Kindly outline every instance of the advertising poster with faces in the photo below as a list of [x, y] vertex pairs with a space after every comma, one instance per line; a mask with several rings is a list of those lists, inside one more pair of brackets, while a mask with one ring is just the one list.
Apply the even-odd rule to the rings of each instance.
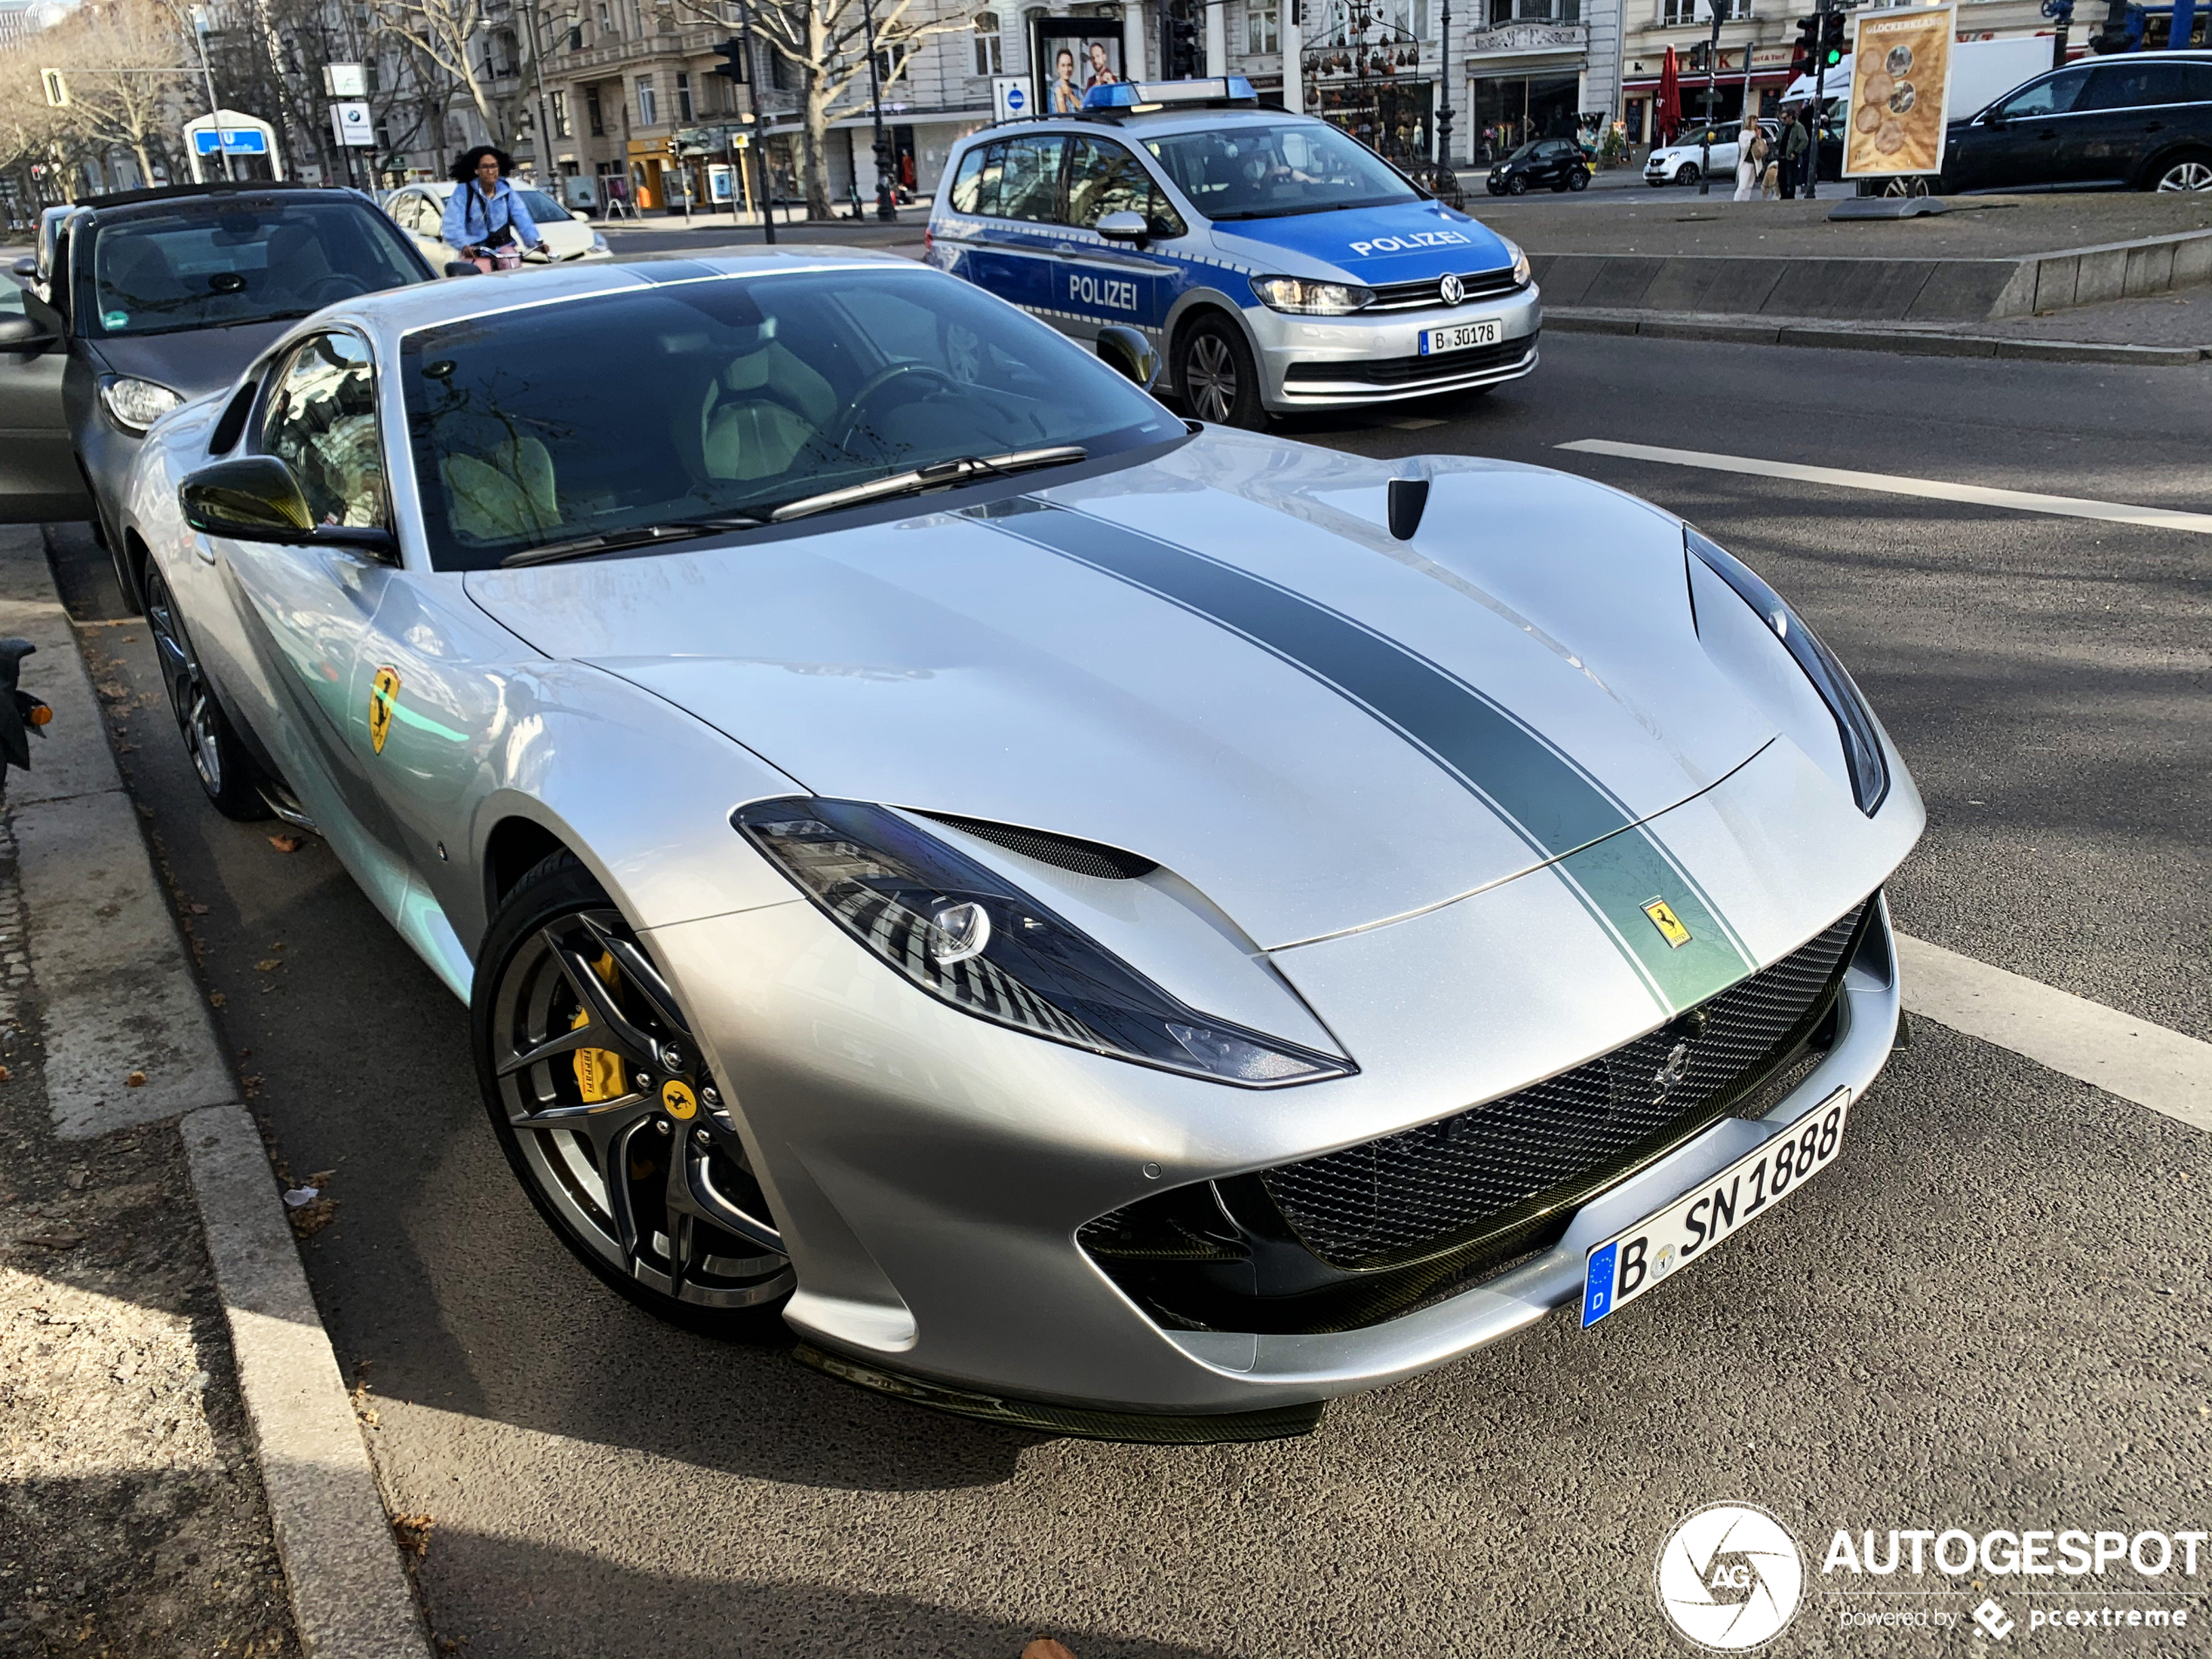
[[1940, 171], [1944, 152], [1948, 78], [1955, 21], [1953, 6], [1871, 13], [1856, 17], [1851, 93], [1843, 171], [1845, 177], [1933, 173]]
[[1117, 22], [1097, 18], [1038, 17], [1032, 24], [1032, 75], [1039, 111], [1049, 116], [1076, 113], [1089, 88], [1123, 80], [1122, 39]]

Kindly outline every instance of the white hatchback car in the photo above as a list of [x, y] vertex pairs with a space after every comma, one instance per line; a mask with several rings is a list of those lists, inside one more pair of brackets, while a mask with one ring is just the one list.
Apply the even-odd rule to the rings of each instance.
[[[1645, 182], [1655, 188], [1667, 184], [1696, 185], [1708, 164], [1714, 177], [1731, 179], [1737, 164], [1739, 124], [1731, 120], [1711, 126], [1712, 139], [1709, 158], [1702, 142], [1706, 128], [1693, 125], [1686, 130], [1676, 144], [1653, 150], [1643, 167]], [[1779, 133], [1779, 123], [1764, 120], [1760, 124], [1772, 144]]]
[[[455, 187], [450, 180], [410, 185], [391, 193], [383, 203], [386, 212], [416, 241], [435, 268], [462, 259], [462, 253], [442, 240], [442, 222], [445, 206]], [[612, 256], [604, 238], [585, 219], [577, 216], [542, 190], [516, 185], [523, 206], [556, 260], [609, 258]]]

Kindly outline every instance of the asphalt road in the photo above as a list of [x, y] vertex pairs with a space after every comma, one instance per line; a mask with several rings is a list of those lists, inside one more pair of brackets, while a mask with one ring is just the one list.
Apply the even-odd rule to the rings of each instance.
[[[378, 919], [319, 841], [289, 853], [204, 809], [164, 710], [142, 624], [88, 629], [101, 680], [137, 691], [122, 760], [186, 914], [221, 1026], [276, 1144], [294, 1170], [334, 1170], [337, 1217], [305, 1251], [342, 1363], [368, 1385], [373, 1448], [393, 1510], [435, 1519], [419, 1580], [435, 1628], [475, 1658], [729, 1654], [1011, 1659], [1035, 1634], [1101, 1656], [1645, 1655], [1676, 1649], [1654, 1608], [1655, 1552], [1679, 1516], [1719, 1498], [1764, 1504], [1819, 1553], [1836, 1527], [2203, 1527], [2212, 1496], [2207, 1258], [2212, 1206], [2205, 1135], [1927, 1023], [1853, 1115], [1848, 1155], [1755, 1233], [1587, 1334], [1559, 1317], [1437, 1373], [1335, 1407], [1312, 1438], [1254, 1447], [1140, 1448], [1006, 1433], [877, 1399], [796, 1366], [782, 1344], [720, 1345], [660, 1326], [600, 1288], [544, 1231], [502, 1164], [476, 1101], [462, 1011]], [[1371, 453], [1479, 452], [1568, 467], [1674, 507], [1769, 575], [1853, 669], [1910, 760], [1931, 809], [1929, 834], [1891, 891], [1909, 932], [2210, 1039], [2212, 539], [2182, 533], [1892, 497], [1557, 451], [1560, 442], [1602, 437], [2203, 510], [2212, 501], [2200, 448], [2212, 372], [1970, 362], [1569, 335], [1550, 341], [1536, 375], [1488, 396], [1355, 421], [1305, 420], [1293, 435]], [[1838, 1632], [1832, 1609], [1806, 1608], [1771, 1652], [2005, 1652], [1971, 1633]], [[2067, 1632], [2067, 1654], [2203, 1653], [2209, 1602], [2186, 1633]]]

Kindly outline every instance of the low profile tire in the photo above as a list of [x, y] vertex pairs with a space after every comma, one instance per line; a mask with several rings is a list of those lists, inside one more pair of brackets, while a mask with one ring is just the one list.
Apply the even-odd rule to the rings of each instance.
[[1217, 316], [1203, 316], [1186, 329], [1178, 347], [1177, 387], [1190, 412], [1201, 421], [1257, 430], [1264, 428], [1266, 417], [1261, 400], [1258, 369], [1247, 343], [1236, 325]]
[[1506, 185], [1507, 193], [1518, 197], [1527, 192], [1528, 184], [1525, 175], [1515, 174], [1509, 177]]
[[747, 1335], [772, 1325], [796, 1279], [749, 1158], [666, 981], [600, 886], [574, 854], [559, 852], [532, 867], [502, 904], [478, 954], [470, 1016], [480, 1084], [496, 1139], [539, 1213], [581, 1261], [620, 1293], [664, 1319], [715, 1335]]
[[196, 658], [172, 595], [158, 569], [150, 559], [144, 568], [145, 609], [171, 708], [188, 755], [207, 799], [224, 817], [240, 821], [259, 821], [273, 816], [260, 792], [264, 776], [239, 738]]
[[2154, 171], [2152, 188], [2160, 192], [2201, 192], [2212, 190], [2212, 156], [2195, 154], [2170, 158]]

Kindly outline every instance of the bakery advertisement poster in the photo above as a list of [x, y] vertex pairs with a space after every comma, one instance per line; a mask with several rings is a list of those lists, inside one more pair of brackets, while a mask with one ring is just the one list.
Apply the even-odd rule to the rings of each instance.
[[1944, 155], [1948, 79], [1955, 24], [1955, 7], [1947, 5], [1922, 10], [1870, 11], [1856, 16], [1849, 113], [1842, 171], [1844, 178], [1939, 172]]

